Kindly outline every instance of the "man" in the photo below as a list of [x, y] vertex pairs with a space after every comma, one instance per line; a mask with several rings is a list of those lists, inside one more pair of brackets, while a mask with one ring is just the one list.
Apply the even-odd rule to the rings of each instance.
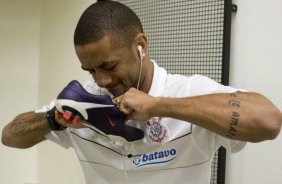
[[221, 85], [208, 78], [198, 75], [189, 77], [169, 74], [154, 61], [149, 59], [147, 40], [138, 17], [127, 7], [117, 2], [101, 1], [92, 5], [83, 13], [76, 27], [74, 38], [75, 49], [83, 69], [90, 72], [96, 82], [85, 83], [84, 87], [89, 93], [110, 95], [115, 98], [120, 111], [127, 115], [126, 130], [130, 127], [143, 132], [142, 138], [136, 137], [129, 141], [124, 139], [125, 135], [108, 136], [88, 127], [73, 118], [70, 122], [53, 108], [55, 101], [39, 110], [25, 113], [19, 115], [3, 129], [2, 140], [4, 145], [21, 148], [28, 148], [46, 139], [50, 140], [66, 148], [71, 147], [75, 149], [86, 177], [86, 183], [191, 183], [195, 184], [209, 183], [212, 157], [218, 147], [223, 146], [234, 153], [240, 150], [245, 146], [245, 141], [258, 142], [275, 138], [280, 130], [282, 119], [281, 113], [270, 101], [260, 94], [240, 91], [231, 87]]

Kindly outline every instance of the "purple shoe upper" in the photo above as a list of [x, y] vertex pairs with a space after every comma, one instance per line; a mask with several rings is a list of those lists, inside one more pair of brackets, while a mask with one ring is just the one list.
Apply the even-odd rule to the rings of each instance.
[[110, 135], [120, 136], [124, 138], [129, 142], [139, 140], [143, 138], [144, 134], [142, 130], [124, 125], [126, 116], [120, 112], [117, 106], [112, 102], [112, 98], [108, 96], [104, 95], [96, 95], [89, 93], [83, 88], [79, 82], [74, 80], [69, 83], [60, 93], [57, 98], [58, 103], [61, 104], [63, 111], [71, 111], [73, 116], [77, 115], [86, 123], [91, 125], [97, 129], [105, 134]]

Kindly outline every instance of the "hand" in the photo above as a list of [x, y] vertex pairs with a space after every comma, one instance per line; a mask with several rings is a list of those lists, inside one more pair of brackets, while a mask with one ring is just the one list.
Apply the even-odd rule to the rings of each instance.
[[79, 117], [76, 117], [79, 119], [74, 120], [72, 117], [70, 121], [66, 121], [63, 117], [63, 114], [60, 112], [56, 110], [55, 113], [55, 118], [56, 122], [60, 124], [61, 126], [65, 127], [69, 127], [77, 129], [82, 128], [86, 128], [86, 126], [81, 123]]
[[147, 94], [134, 88], [130, 88], [126, 93], [121, 96], [117, 98], [119, 102], [119, 110], [127, 115], [127, 119], [140, 120], [147, 120], [154, 116], [154, 114], [156, 107], [156, 103], [158, 102], [159, 98], [154, 97], [150, 96]]

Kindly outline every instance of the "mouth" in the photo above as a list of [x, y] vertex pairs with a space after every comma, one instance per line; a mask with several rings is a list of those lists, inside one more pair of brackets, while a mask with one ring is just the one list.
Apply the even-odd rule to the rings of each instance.
[[115, 97], [122, 95], [126, 90], [125, 89], [120, 86], [122, 85], [115, 84], [117, 85], [113, 85], [106, 88], [111, 94]]

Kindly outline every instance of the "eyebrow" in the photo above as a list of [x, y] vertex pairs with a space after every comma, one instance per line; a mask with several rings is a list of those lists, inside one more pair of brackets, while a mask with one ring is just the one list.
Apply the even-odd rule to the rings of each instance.
[[[119, 61], [118, 60], [114, 60], [112, 61], [103, 61], [102, 64], [101, 64], [98, 66], [96, 67], [103, 67], [108, 65], [112, 65], [116, 63], [115, 62]], [[93, 69], [89, 69], [85, 68], [81, 65], [81, 68], [86, 71], [90, 71]]]

